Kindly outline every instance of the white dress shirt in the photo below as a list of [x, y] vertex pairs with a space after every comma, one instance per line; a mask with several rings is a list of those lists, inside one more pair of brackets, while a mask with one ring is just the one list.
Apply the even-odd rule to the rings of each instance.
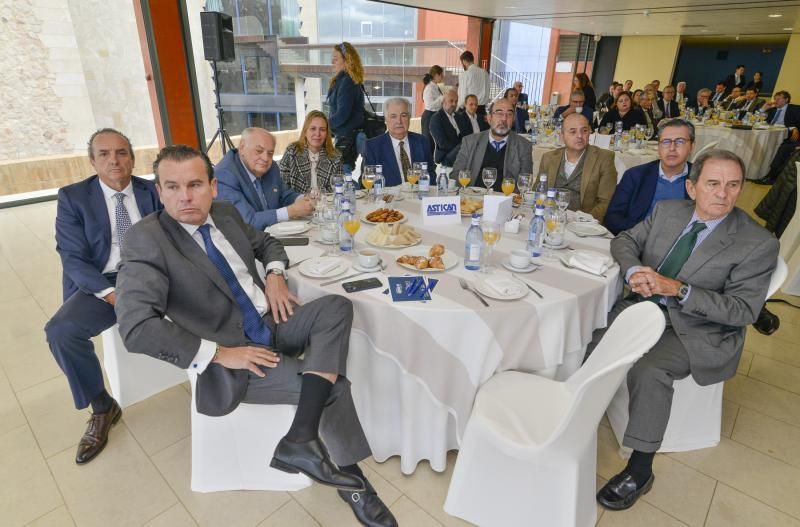
[[[269, 311], [269, 306], [265, 293], [255, 282], [249, 272], [245, 263], [225, 237], [221, 231], [217, 229], [210, 214], [204, 222], [212, 227], [209, 232], [213, 243], [229, 264], [238, 282], [253, 304], [261, 317]], [[201, 339], [201, 344], [189, 368], [198, 374], [202, 374], [215, 355], [217, 346], [215, 342]], [[200, 247], [202, 251], [206, 252], [205, 244], [199, 229], [199, 225], [179, 223]], [[268, 262], [266, 269], [276, 268], [281, 269], [285, 268], [284, 262], [280, 261]]]
[[[117, 201], [114, 196], [118, 191], [108, 186], [98, 178], [104, 197], [110, 222], [111, 234], [111, 245], [109, 257], [102, 271], [103, 274], [116, 272], [121, 259], [121, 252], [116, 227], [116, 207]], [[132, 225], [142, 219], [137, 205], [131, 182], [130, 181], [126, 188], [121, 191], [125, 196], [123, 203], [130, 217]], [[112, 286], [108, 288], [94, 294], [96, 297], [101, 299], [115, 290]]]
[[470, 122], [472, 126], [473, 133], [480, 133], [480, 128], [479, 123], [477, 118], [477, 114], [470, 114], [469, 112], [465, 112], [470, 121]]
[[311, 188], [314, 189], [318, 188], [317, 173], [316, 171], [318, 164], [320, 156], [320, 152], [313, 153], [309, 148], [308, 153], [310, 164], [310, 178]]
[[456, 132], [458, 134], [460, 130], [459, 131], [458, 125], [455, 119], [454, 114], [455, 113], [449, 113], [445, 111], [445, 113]]
[[489, 77], [487, 72], [474, 64], [471, 64], [468, 69], [459, 75], [459, 87], [458, 85], [459, 106], [464, 106], [465, 102], [465, 98], [469, 95], [476, 95], [479, 105], [486, 105], [489, 101]]
[[[391, 140], [399, 173], [401, 174], [401, 179], [403, 179], [403, 175], [402, 164], [400, 158], [400, 146], [399, 144], [401, 140], [395, 138], [390, 135]], [[403, 147], [406, 152], [410, 165], [412, 162], [410, 148], [408, 140], [408, 135], [401, 141], [405, 141]]]
[[574, 162], [569, 161], [566, 150], [565, 149], [564, 156], [564, 170], [567, 180], [569, 180], [577, 167], [586, 151], [581, 152], [579, 158]]
[[425, 87], [423, 91], [423, 97], [424, 109], [435, 112], [442, 108], [442, 101], [444, 96], [442, 91], [438, 85], [435, 82], [431, 81]]

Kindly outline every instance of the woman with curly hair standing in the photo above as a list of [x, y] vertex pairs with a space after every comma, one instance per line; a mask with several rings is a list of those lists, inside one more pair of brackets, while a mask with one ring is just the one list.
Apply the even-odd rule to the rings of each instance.
[[335, 140], [335, 147], [342, 153], [342, 165], [352, 170], [358, 154], [356, 146], [356, 135], [363, 125], [364, 93], [363, 87], [364, 71], [359, 55], [353, 46], [348, 41], [334, 46], [332, 55], [333, 77], [330, 84], [327, 99], [330, 127]]

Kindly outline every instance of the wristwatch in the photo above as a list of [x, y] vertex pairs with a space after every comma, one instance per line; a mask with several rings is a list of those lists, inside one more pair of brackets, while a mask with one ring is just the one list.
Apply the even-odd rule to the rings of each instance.
[[676, 296], [679, 301], [683, 301], [686, 296], [688, 295], [689, 291], [689, 286], [686, 284], [682, 284], [679, 288], [678, 292]]
[[288, 278], [286, 271], [280, 268], [271, 268], [267, 270], [267, 275], [272, 274], [274, 274], [280, 276], [285, 279], [289, 279]]

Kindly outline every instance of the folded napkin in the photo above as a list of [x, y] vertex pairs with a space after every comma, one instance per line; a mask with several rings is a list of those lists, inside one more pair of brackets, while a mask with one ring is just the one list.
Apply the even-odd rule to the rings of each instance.
[[632, 148], [627, 151], [629, 154], [638, 155], [643, 155], [651, 153], [651, 150], [648, 149]]
[[609, 268], [613, 262], [610, 256], [592, 251], [582, 250], [574, 252], [569, 258], [568, 263], [575, 267], [593, 274], [600, 275], [604, 274]]
[[504, 225], [504, 231], [510, 233], [519, 233], [520, 221], [519, 219], [513, 219], [508, 221]]
[[312, 262], [308, 267], [309, 271], [314, 274], [322, 275], [327, 273], [339, 266], [340, 261], [333, 259], [327, 259], [325, 260], [320, 260]]
[[279, 223], [273, 225], [270, 230], [274, 233], [285, 233], [289, 232], [296, 231], [301, 227], [296, 223], [289, 223], [285, 224]]
[[485, 279], [484, 283], [490, 288], [498, 294], [504, 296], [512, 296], [518, 294], [523, 290], [524, 286], [512, 278], [500, 275], [494, 275]]
[[591, 214], [580, 211], [571, 211], [567, 210], [567, 219], [568, 223], [576, 222], [593, 223], [600, 223]]

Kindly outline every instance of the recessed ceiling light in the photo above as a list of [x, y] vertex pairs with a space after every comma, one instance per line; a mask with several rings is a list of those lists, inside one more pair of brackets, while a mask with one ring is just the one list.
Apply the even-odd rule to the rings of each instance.
[[707, 33], [708, 31], [708, 29], [701, 29], [702, 34], [703, 33]]
[[785, 31], [791, 31], [795, 28], [791, 27], [786, 27], [782, 29]]
[[783, 16], [781, 13], [774, 13], [767, 16], [770, 18], [779, 18]]

